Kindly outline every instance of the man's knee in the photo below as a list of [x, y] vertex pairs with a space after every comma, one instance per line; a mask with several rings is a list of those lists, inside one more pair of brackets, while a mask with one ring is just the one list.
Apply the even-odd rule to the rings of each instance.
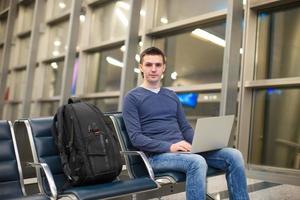
[[206, 161], [202, 156], [195, 154], [194, 155], [190, 155], [192, 158], [191, 167], [195, 169], [196, 167], [196, 169], [200, 169], [204, 171], [206, 173], [208, 167]]
[[232, 148], [226, 148], [227, 153], [227, 157], [230, 161], [231, 163], [236, 165], [237, 166], [244, 166], [244, 160], [242, 154], [239, 150]]

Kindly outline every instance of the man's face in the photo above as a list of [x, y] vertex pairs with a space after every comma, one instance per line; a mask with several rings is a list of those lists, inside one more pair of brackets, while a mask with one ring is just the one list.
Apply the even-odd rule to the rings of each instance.
[[155, 84], [159, 82], [163, 73], [165, 70], [165, 64], [163, 63], [163, 59], [161, 55], [146, 55], [143, 57], [143, 61], [142, 64], [139, 65], [140, 69], [144, 74], [144, 81], [146, 81], [150, 84]]

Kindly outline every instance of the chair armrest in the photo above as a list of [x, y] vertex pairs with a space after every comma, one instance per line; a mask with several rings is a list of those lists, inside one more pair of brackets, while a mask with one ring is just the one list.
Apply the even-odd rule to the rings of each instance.
[[41, 163], [27, 162], [27, 165], [33, 167], [37, 167], [42, 168], [42, 169], [44, 172], [46, 176], [47, 182], [48, 182], [51, 194], [51, 196], [53, 199], [57, 199], [58, 194], [57, 193], [57, 189], [55, 184], [54, 179], [49, 167], [46, 163]]
[[151, 179], [155, 181], [155, 178], [153, 170], [151, 166], [147, 157], [144, 152], [140, 151], [121, 151], [122, 154], [133, 155], [137, 155], [141, 156], [142, 159], [145, 164], [146, 168]]

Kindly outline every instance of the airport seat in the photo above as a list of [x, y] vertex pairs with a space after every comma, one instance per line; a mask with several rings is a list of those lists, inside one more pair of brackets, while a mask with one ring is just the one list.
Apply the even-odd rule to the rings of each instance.
[[[153, 177], [158, 183], [163, 184], [174, 184], [178, 183], [185, 182], [186, 179], [185, 174], [177, 171], [169, 171], [162, 173], [154, 173], [145, 154], [142, 152], [137, 150], [131, 143], [123, 120], [122, 113], [118, 112], [119, 113], [108, 113], [113, 123], [120, 142], [121, 147], [122, 151], [127, 152], [133, 152], [125, 157], [126, 166], [130, 176], [134, 178], [147, 176], [146, 169], [150, 170]], [[208, 167], [207, 177], [219, 175], [224, 173], [223, 171], [210, 167]], [[213, 199], [208, 193], [207, 195], [207, 199]], [[142, 156], [134, 156], [134, 154], [139, 154]]]
[[39, 200], [50, 199], [45, 195], [38, 194], [26, 196], [23, 180], [22, 172], [15, 137], [11, 122], [2, 120], [0, 123], [0, 182], [0, 199], [24, 199]]
[[[34, 162], [37, 165], [44, 165], [41, 167], [48, 168], [44, 174], [41, 170], [37, 170], [38, 185], [42, 193], [48, 194], [54, 196], [54, 198], [63, 197], [69, 197], [79, 199], [102, 199], [111, 198], [138, 193], [157, 189], [159, 186], [155, 181], [147, 177], [136, 178], [128, 180], [115, 180], [112, 182], [101, 184], [71, 187], [71, 186], [64, 190], [67, 181], [62, 169], [60, 158], [51, 132], [53, 117], [48, 117], [44, 118], [40, 118], [23, 120], [26, 126], [33, 154]], [[53, 183], [46, 180], [48, 177], [53, 178]]]

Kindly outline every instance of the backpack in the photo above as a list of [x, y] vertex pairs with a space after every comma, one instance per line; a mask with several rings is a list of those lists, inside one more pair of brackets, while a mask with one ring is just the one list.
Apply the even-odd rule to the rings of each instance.
[[54, 117], [52, 128], [52, 133], [59, 152], [63, 170], [70, 184], [74, 186], [108, 182], [115, 180], [122, 170], [122, 164], [121, 157], [116, 137], [115, 136], [105, 123], [103, 113], [95, 105], [70, 98], [67, 104], [60, 107]]

